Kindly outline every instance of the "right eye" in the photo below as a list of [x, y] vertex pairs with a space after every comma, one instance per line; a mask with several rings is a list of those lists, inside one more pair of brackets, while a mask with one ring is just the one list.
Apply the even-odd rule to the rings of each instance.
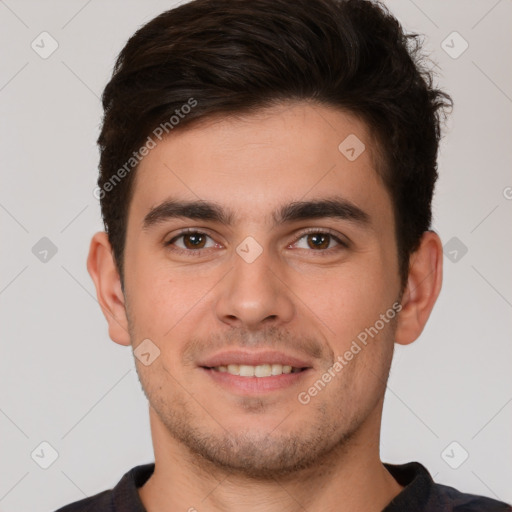
[[165, 242], [165, 246], [173, 250], [184, 253], [199, 252], [204, 249], [209, 249], [215, 247], [221, 247], [210, 236], [203, 232], [188, 230], [177, 235], [167, 242]]

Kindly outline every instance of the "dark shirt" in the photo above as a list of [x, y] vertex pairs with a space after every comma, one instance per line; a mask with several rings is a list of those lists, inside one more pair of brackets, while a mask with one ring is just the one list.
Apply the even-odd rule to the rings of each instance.
[[[435, 483], [426, 468], [417, 461], [401, 465], [383, 464], [404, 489], [388, 505], [382, 512], [512, 512], [512, 507], [502, 502], [486, 497], [462, 493], [451, 487]], [[146, 512], [138, 494], [137, 488], [141, 487], [149, 478], [154, 470], [154, 463], [134, 467], [126, 473], [114, 488], [76, 502], [59, 509], [55, 512]]]

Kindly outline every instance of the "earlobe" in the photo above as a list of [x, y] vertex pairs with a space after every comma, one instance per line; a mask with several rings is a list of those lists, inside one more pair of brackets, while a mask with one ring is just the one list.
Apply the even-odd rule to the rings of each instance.
[[109, 336], [115, 342], [122, 345], [130, 345], [130, 341], [124, 295], [122, 290], [120, 278], [109, 241], [108, 236], [105, 232], [98, 232], [93, 237], [91, 241], [87, 263], [87, 268], [89, 273], [95, 284], [98, 302], [108, 323], [109, 329]]
[[426, 231], [422, 236], [419, 248], [412, 254], [410, 260], [408, 281], [402, 299], [402, 309], [399, 314], [395, 337], [396, 343], [405, 345], [413, 342], [419, 337], [430, 315], [441, 289], [442, 279], [443, 250], [441, 241], [438, 235], [432, 231]]

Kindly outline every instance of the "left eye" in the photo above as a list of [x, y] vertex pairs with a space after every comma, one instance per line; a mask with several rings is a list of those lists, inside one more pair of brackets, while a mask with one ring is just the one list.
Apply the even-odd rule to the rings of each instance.
[[293, 245], [299, 248], [304, 249], [323, 250], [332, 248], [334, 246], [340, 245], [344, 246], [346, 245], [338, 238], [331, 234], [322, 232], [315, 232], [311, 233], [308, 233], [304, 235], [296, 242]]

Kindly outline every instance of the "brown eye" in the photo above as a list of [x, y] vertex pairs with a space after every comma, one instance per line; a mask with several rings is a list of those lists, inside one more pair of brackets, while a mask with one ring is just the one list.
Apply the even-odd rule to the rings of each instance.
[[343, 240], [327, 231], [315, 231], [313, 230], [309, 232], [303, 233], [292, 246], [291, 248], [311, 250], [312, 248], [315, 252], [322, 253], [331, 253], [332, 251], [345, 249], [349, 247]]
[[313, 249], [325, 249], [329, 247], [331, 236], [327, 234], [321, 233], [315, 233], [307, 235], [307, 242], [309, 247]]
[[217, 246], [216, 245], [215, 241], [208, 235], [202, 232], [196, 231], [192, 231], [188, 232], [184, 232], [175, 237], [165, 244], [169, 248], [179, 251], [198, 252], [204, 249], [209, 249]]
[[202, 234], [198, 233], [193, 233], [191, 234], [182, 235], [183, 239], [184, 246], [188, 249], [199, 249], [204, 248], [206, 241], [206, 236]]

